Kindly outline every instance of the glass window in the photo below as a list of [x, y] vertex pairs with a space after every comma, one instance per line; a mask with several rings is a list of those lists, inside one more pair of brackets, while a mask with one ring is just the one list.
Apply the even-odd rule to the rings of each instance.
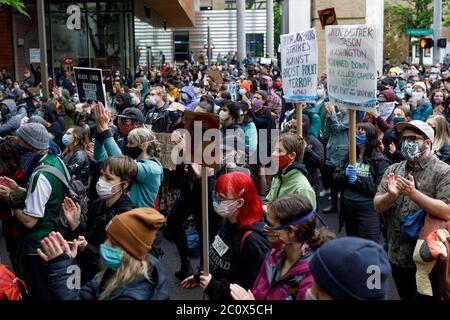
[[260, 33], [258, 34], [246, 34], [246, 53], [250, 53], [252, 57], [264, 57], [264, 34]]

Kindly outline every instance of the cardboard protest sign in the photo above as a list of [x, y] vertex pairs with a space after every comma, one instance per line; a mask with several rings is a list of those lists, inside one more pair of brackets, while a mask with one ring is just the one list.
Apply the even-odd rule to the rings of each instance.
[[326, 35], [327, 59], [327, 70], [328, 92], [331, 102], [338, 106], [348, 107], [349, 109], [367, 111], [375, 111], [376, 101], [377, 103], [376, 94], [377, 70], [376, 65], [376, 51], [377, 37], [375, 28], [367, 25], [349, 25], [345, 26], [326, 26], [325, 31]]
[[206, 73], [215, 83], [219, 83], [219, 84], [223, 83], [223, 78], [222, 74], [219, 70], [215, 69], [208, 69], [206, 72]]
[[198, 112], [186, 111], [184, 113], [184, 127], [189, 133], [188, 137], [190, 141], [186, 141], [186, 145], [190, 145], [190, 163], [194, 163], [217, 169], [219, 167], [221, 159], [220, 149], [221, 131], [219, 130], [220, 126], [220, 117], [216, 114]]
[[281, 60], [283, 84], [284, 95], [287, 102], [315, 102], [317, 86], [317, 39], [315, 29], [309, 29], [304, 31], [285, 35], [281, 35]]
[[102, 102], [105, 107], [106, 105], [106, 96], [104, 88], [102, 73], [102, 69], [86, 68], [74, 67], [75, 80], [80, 101], [85, 102], [83, 101], [91, 100], [96, 102], [98, 101]]
[[158, 133], [154, 132], [155, 136], [158, 141], [159, 141], [161, 150], [159, 159], [163, 167], [164, 168], [170, 170], [175, 170], [176, 168], [176, 164], [172, 159], [171, 154], [172, 156], [172, 150], [176, 147], [176, 143], [170, 139], [172, 135], [171, 133]]
[[382, 103], [378, 103], [380, 104], [377, 106], [377, 111], [382, 119], [386, 121], [392, 114], [396, 106], [396, 102], [386, 102]]

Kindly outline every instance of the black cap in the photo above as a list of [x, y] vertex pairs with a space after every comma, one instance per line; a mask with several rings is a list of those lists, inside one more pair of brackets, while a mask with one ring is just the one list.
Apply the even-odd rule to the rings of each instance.
[[206, 101], [210, 104], [213, 105], [214, 103], [214, 99], [211, 95], [207, 94], [205, 95], [203, 95], [200, 100], [202, 101]]
[[117, 116], [120, 118], [129, 119], [140, 123], [144, 123], [144, 117], [141, 111], [138, 109], [134, 107], [128, 107], [130, 108], [126, 108], [120, 115]]

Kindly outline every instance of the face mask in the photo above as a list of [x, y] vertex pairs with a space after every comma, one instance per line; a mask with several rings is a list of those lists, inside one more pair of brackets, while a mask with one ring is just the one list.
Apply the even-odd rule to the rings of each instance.
[[416, 100], [421, 100], [423, 98], [424, 94], [423, 92], [413, 92], [412, 94], [412, 98]]
[[406, 121], [405, 117], [394, 117], [393, 120], [394, 125], [395, 125], [401, 122], [405, 122]]
[[190, 99], [188, 95], [189, 94], [183, 93], [182, 92], [181, 97], [182, 101], [186, 103], [190, 101]]
[[8, 108], [2, 108], [1, 110], [0, 108], [0, 112], [3, 119], [8, 113], [9, 115], [10, 111]]
[[128, 136], [129, 132], [136, 128], [137, 127], [136, 124], [133, 123], [129, 124], [124, 123], [120, 123], [118, 127], [119, 127], [119, 132], [124, 136]]
[[18, 85], [14, 85], [15, 90], [16, 89], [19, 89], [19, 85], [17, 84]]
[[219, 116], [222, 121], [226, 121], [229, 117], [229, 113], [224, 111], [220, 111]]
[[236, 213], [238, 209], [235, 205], [238, 202], [235, 200], [225, 200], [218, 203], [214, 201], [213, 202], [213, 206], [216, 213], [220, 216], [224, 218], [227, 218], [231, 216]]
[[405, 81], [399, 81], [398, 86], [400, 90], [401, 88], [401, 90], [405, 87], [406, 83]]
[[157, 105], [158, 101], [159, 100], [155, 97], [157, 96], [150, 96], [147, 101], [149, 101], [147, 102], [151, 105]]
[[441, 97], [435, 97], [434, 99], [434, 103], [438, 105], [443, 103], [443, 98]]
[[260, 108], [263, 104], [261, 100], [257, 99], [253, 99], [252, 102], [253, 107], [257, 108], [256, 109]]
[[25, 73], [24, 76], [26, 78], [30, 77], [30, 73]]
[[312, 289], [310, 288], [308, 288], [306, 292], [306, 297], [305, 295], [306, 300], [320, 300], [317, 297], [312, 294]]
[[62, 139], [62, 143], [67, 147], [69, 145], [73, 142], [73, 137], [69, 136], [66, 134], [64, 135], [63, 135]]
[[364, 134], [356, 134], [356, 145], [359, 146], [364, 145], [367, 141], [367, 136]]
[[406, 88], [405, 91], [406, 94], [410, 96], [412, 96], [412, 88]]
[[121, 183], [114, 185], [100, 178], [97, 183], [96, 186], [96, 190], [99, 197], [101, 199], [105, 200], [110, 198], [116, 193], [113, 193], [112, 188], [116, 186], [120, 184], [122, 184]]
[[278, 166], [279, 167], [279, 171], [283, 171], [284, 170], [293, 162], [290, 157], [286, 154], [284, 155], [279, 155], [273, 158], [273, 160]]
[[139, 157], [143, 150], [140, 147], [136, 146], [134, 147], [125, 147], [125, 155], [131, 157], [133, 159], [137, 159]]
[[118, 270], [121, 264], [121, 262], [122, 250], [116, 249], [106, 245], [102, 244], [100, 246], [100, 255], [103, 261], [108, 268], [114, 271]]
[[37, 154], [30, 149], [28, 148], [23, 147], [17, 144], [15, 146], [15, 150], [20, 162], [22, 168], [25, 173], [29, 170], [33, 161]]
[[317, 89], [317, 94], [319, 98], [322, 98], [325, 94], [323, 89]]
[[246, 95], [247, 91], [245, 88], [240, 88], [238, 92], [241, 96]]
[[179, 112], [175, 111], [170, 111], [169, 114], [169, 118], [172, 124], [176, 123], [181, 116]]
[[410, 161], [414, 161], [418, 159], [423, 154], [420, 150], [422, 143], [417, 142], [413, 141], [404, 141], [402, 145], [401, 152], [405, 159], [409, 160]]

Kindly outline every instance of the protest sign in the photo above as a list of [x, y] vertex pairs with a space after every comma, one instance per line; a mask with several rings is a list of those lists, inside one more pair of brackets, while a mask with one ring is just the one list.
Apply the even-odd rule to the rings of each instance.
[[236, 83], [231, 83], [233, 84], [228, 84], [228, 91], [229, 91], [231, 96], [231, 100], [235, 102], [237, 99], [237, 87]]
[[30, 57], [30, 63], [39, 63], [41, 62], [40, 53], [40, 48], [31, 48], [29, 49]]
[[261, 57], [260, 60], [260, 64], [263, 65], [271, 65], [272, 61], [272, 59], [271, 58], [267, 58]]
[[102, 73], [102, 69], [87, 68], [73, 67], [77, 87], [79, 99], [83, 102], [89, 100], [102, 102], [105, 107], [106, 105], [106, 96], [104, 88]]
[[190, 145], [190, 155], [191, 157], [187, 163], [194, 163], [213, 168], [218, 169], [221, 161], [221, 155], [217, 153], [220, 151], [220, 139], [222, 138], [220, 134], [220, 119], [217, 114], [193, 112], [189, 111], [184, 111], [184, 127], [189, 133], [189, 141], [185, 143]]
[[172, 171], [176, 169], [176, 164], [172, 159], [171, 154], [172, 156], [172, 151], [175, 147], [176, 146], [176, 142], [172, 141], [171, 136], [173, 135], [170, 133], [158, 133], [154, 132], [156, 138], [160, 144], [160, 148], [161, 150], [159, 159], [164, 169], [172, 170]]
[[377, 106], [377, 111], [382, 119], [386, 121], [392, 114], [396, 106], [396, 102], [386, 102], [382, 103], [378, 103], [380, 104]]
[[281, 60], [283, 84], [284, 95], [287, 102], [315, 102], [317, 86], [317, 39], [315, 29], [309, 29], [304, 31], [285, 35], [281, 35]]
[[346, 26], [326, 26], [325, 31], [326, 35], [327, 57], [327, 70], [328, 92], [331, 102], [338, 106], [346, 107], [353, 110], [371, 111], [375, 111], [376, 101], [376, 84], [377, 80], [376, 57], [376, 46], [377, 42], [376, 29], [367, 25], [348, 25]]
[[207, 75], [216, 83], [223, 83], [223, 79], [222, 72], [216, 69], [208, 69], [206, 72]]

